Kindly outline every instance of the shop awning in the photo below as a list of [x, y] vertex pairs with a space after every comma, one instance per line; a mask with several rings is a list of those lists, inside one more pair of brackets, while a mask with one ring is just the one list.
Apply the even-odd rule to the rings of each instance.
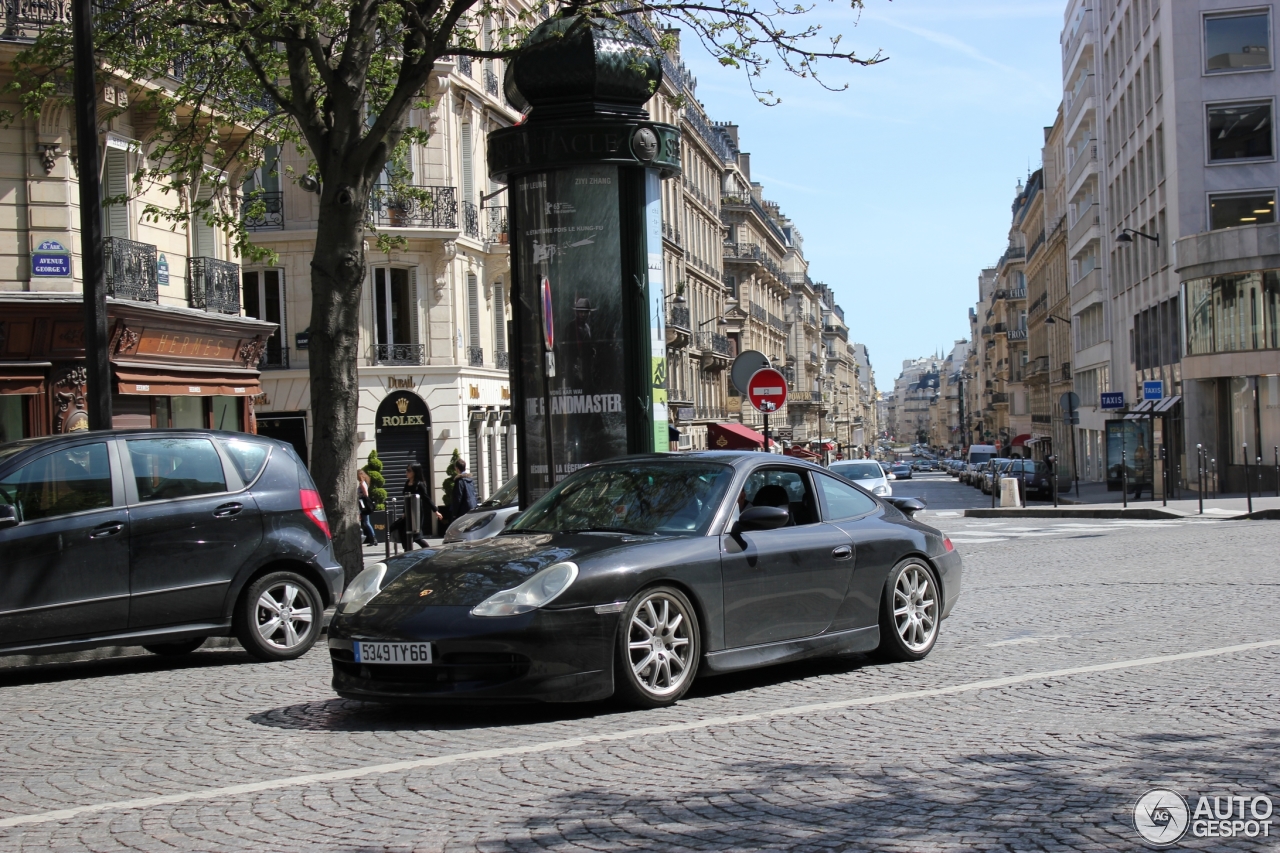
[[1162, 413], [1170, 410], [1176, 405], [1180, 403], [1181, 399], [1180, 395], [1176, 395], [1160, 399], [1152, 410], [1157, 413]]
[[1030, 441], [1032, 437], [1030, 434], [1020, 434], [1014, 438], [1010, 446], [1015, 447], [1025, 446]]
[[45, 380], [45, 374], [41, 367], [49, 366], [48, 363], [42, 364], [25, 364], [18, 364], [0, 365], [0, 393], [22, 395], [32, 395], [40, 393], [43, 384]]
[[742, 424], [731, 423], [711, 423], [707, 425], [708, 441], [708, 447], [712, 449], [729, 450], [737, 449], [758, 450], [764, 447], [764, 435]]
[[115, 370], [119, 393], [126, 395], [171, 396], [253, 396], [260, 392], [260, 383], [256, 371], [185, 371], [180, 368], [143, 369], [117, 366]]

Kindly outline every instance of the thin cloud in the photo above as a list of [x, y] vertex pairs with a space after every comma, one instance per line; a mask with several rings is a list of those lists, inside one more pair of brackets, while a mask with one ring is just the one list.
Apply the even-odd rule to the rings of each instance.
[[948, 34], [911, 25], [886, 16], [867, 14], [867, 18], [910, 33], [931, 42], [951, 49], [968, 57], [1008, 72], [1022, 75], [1021, 71], [986, 55], [976, 48]]

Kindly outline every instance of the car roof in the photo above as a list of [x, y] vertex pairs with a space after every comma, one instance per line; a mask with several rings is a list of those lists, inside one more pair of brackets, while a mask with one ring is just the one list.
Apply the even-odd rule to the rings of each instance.
[[26, 449], [6, 458], [6, 462], [23, 456], [32, 449], [110, 438], [164, 437], [168, 436], [191, 435], [229, 439], [245, 439], [258, 440], [280, 446], [286, 445], [287, 442], [261, 435], [232, 431], [195, 428], [140, 428], [96, 431], [79, 431], [63, 434], [24, 438], [0, 445], [0, 448], [26, 445]]

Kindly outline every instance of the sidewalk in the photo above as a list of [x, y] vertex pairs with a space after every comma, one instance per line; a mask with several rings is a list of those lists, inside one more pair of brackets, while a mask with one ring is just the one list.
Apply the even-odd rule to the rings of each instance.
[[[371, 565], [377, 562], [385, 561], [386, 557], [386, 545], [381, 542], [375, 546], [365, 546], [362, 548], [365, 566]], [[442, 544], [443, 540], [440, 538], [429, 538], [427, 541], [429, 546], [434, 548]], [[403, 550], [393, 545], [392, 552], [392, 557], [397, 554], [404, 553]], [[422, 550], [415, 546], [414, 551]]]
[[1196, 491], [1180, 490], [1178, 499], [1152, 500], [1148, 491], [1140, 501], [1129, 498], [1126, 507], [1120, 491], [1107, 491], [1105, 483], [1081, 483], [1079, 501], [1073, 492], [1060, 495], [1059, 508], [1053, 507], [1052, 502], [1034, 501], [1026, 508], [986, 508], [965, 510], [965, 516], [978, 518], [1013, 517], [1046, 517], [1169, 519], [1202, 517], [1220, 519], [1280, 519], [1280, 499], [1271, 494], [1265, 497], [1252, 496], [1253, 515], [1249, 515], [1247, 496], [1243, 493], [1236, 494], [1206, 495], [1202, 515]]

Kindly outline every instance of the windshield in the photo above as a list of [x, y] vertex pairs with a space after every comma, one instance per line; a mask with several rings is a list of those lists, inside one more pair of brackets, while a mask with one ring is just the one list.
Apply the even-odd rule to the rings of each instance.
[[712, 463], [679, 463], [663, 460], [586, 467], [568, 477], [536, 502], [508, 528], [509, 532], [613, 531], [646, 535], [700, 535], [706, 531], [733, 475], [732, 467]]
[[850, 480], [866, 480], [883, 478], [884, 474], [879, 464], [873, 461], [866, 462], [854, 462], [830, 465], [831, 472]]
[[489, 509], [499, 508], [516, 505], [518, 501], [518, 478], [512, 477], [496, 492], [487, 500], [480, 504], [478, 508]]

